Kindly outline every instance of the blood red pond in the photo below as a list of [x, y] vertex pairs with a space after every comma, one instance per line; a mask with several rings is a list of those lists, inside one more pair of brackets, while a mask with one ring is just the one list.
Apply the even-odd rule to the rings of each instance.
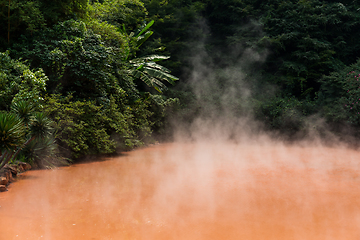
[[287, 240], [338, 239], [345, 240], [360, 239], [360, 151], [342, 148], [286, 146], [281, 144], [261, 145], [202, 143], [190, 144], [174, 143], [154, 146], [130, 152], [118, 157], [98, 159], [98, 161], [78, 164], [53, 170], [37, 170], [24, 173], [19, 180], [11, 185], [8, 192], [0, 193], [0, 239], [41, 239], [52, 240], [107, 239], [119, 240], [124, 239], [187, 239], [202, 239]]

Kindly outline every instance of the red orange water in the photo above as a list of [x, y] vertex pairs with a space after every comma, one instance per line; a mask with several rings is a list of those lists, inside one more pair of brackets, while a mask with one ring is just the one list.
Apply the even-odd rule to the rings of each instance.
[[124, 239], [184, 239], [188, 240], [199, 239], [290, 240], [330, 240], [334, 239], [349, 240], [360, 240], [360, 152], [343, 148], [308, 147], [285, 146], [280, 144], [259, 146], [242, 144], [225, 144], [207, 143], [187, 144], [175, 143], [155, 146], [130, 152], [121, 157], [102, 159], [100, 161], [75, 165], [54, 170], [43, 170], [26, 172], [18, 182], [12, 184], [8, 192], [0, 193], [0, 239], [48, 239], [52, 240], [107, 239], [119, 240]]

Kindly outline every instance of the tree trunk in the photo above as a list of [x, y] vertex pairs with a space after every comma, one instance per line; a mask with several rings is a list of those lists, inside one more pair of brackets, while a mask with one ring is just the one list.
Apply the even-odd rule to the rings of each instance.
[[[2, 169], [5, 165], [6, 164], [11, 160], [14, 153], [15, 152], [13, 152], [6, 154], [8, 156], [4, 157], [4, 158], [1, 163], [0, 165], [0, 169]], [[5, 156], [5, 153], [4, 154]]]
[[8, 11], [8, 43], [10, 43], [10, 1], [12, 0], [9, 0]]
[[0, 157], [0, 165], [4, 159], [5, 159], [8, 154], [8, 152], [6, 149], [4, 152]]
[[[35, 139], [35, 136], [32, 137], [25, 142], [21, 147], [19, 147], [13, 156], [14, 157], [11, 157], [9, 161], [12, 159], [16, 159], [17, 156], [22, 149], [31, 142]], [[1, 170], [1, 166], [0, 168]]]

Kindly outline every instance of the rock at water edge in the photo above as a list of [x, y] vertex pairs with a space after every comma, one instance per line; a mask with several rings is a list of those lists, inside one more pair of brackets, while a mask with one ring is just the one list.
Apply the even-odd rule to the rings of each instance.
[[0, 192], [8, 191], [7, 190], [7, 189], [5, 185], [0, 185]]

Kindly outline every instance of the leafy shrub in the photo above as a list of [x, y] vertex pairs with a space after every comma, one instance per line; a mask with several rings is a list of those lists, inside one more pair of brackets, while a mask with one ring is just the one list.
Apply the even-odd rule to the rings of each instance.
[[67, 159], [62, 156], [59, 151], [58, 145], [56, 141], [53, 136], [49, 136], [49, 137], [37, 139], [24, 147], [19, 154], [18, 158], [20, 161], [27, 162], [36, 168], [53, 168], [60, 165], [67, 165], [71, 159]]
[[345, 67], [340, 71], [332, 73], [328, 76], [323, 77], [322, 82], [322, 90], [320, 93], [320, 99], [323, 106], [323, 113], [330, 122], [338, 122], [347, 123], [354, 126], [359, 126], [360, 122], [360, 58], [356, 63], [349, 66]]
[[111, 153], [130, 149], [141, 145], [150, 138], [155, 121], [150, 118], [155, 114], [149, 110], [150, 101], [147, 99], [140, 99], [128, 105], [125, 98], [126, 94], [123, 90], [123, 98], [121, 103], [121, 97], [110, 97], [110, 101], [103, 105], [98, 105], [93, 101], [84, 100], [82, 101], [76, 100], [72, 101], [72, 96], [62, 97], [59, 95], [51, 95], [46, 98], [44, 110], [56, 123], [56, 132], [55, 136], [63, 150], [63, 153], [68, 157], [77, 158], [89, 155]]
[[[111, 140], [109, 135], [104, 127], [105, 115], [102, 114], [100, 106], [96, 106], [93, 101], [70, 101], [72, 97], [71, 95], [62, 99], [59, 95], [54, 95], [46, 98], [45, 107], [44, 109], [55, 122], [55, 128], [56, 130], [55, 137], [59, 142], [63, 154], [68, 157], [75, 157], [75, 158], [91, 154], [106, 153], [114, 152], [115, 147], [115, 142]], [[66, 153], [68, 150], [70, 154]]]
[[25, 64], [18, 60], [11, 59], [8, 52], [0, 53], [0, 110], [10, 110], [8, 109], [12, 102], [16, 102], [21, 100], [25, 100], [29, 102], [38, 107], [41, 107], [42, 96], [46, 89], [46, 83], [48, 79], [42, 70], [37, 70], [33, 71]]
[[304, 100], [300, 101], [294, 97], [275, 97], [263, 102], [258, 106], [257, 113], [257, 117], [266, 122], [272, 129], [276, 129], [286, 133], [295, 133], [303, 129], [305, 126], [306, 117], [314, 113], [315, 111], [315, 103], [308, 100]]
[[20, 56], [29, 61], [34, 68], [42, 67], [49, 78], [48, 87], [48, 92], [55, 93], [55, 92], [64, 94], [73, 93], [74, 97], [78, 99], [108, 99], [110, 94], [116, 94], [119, 77], [121, 78], [121, 72], [122, 64], [120, 60], [122, 55], [120, 48], [106, 45], [101, 36], [88, 29], [85, 23], [81, 21], [70, 20], [58, 23], [51, 28], [46, 29], [32, 38], [31, 44], [25, 45], [26, 39], [24, 39], [24, 43], [14, 46], [13, 53]]

